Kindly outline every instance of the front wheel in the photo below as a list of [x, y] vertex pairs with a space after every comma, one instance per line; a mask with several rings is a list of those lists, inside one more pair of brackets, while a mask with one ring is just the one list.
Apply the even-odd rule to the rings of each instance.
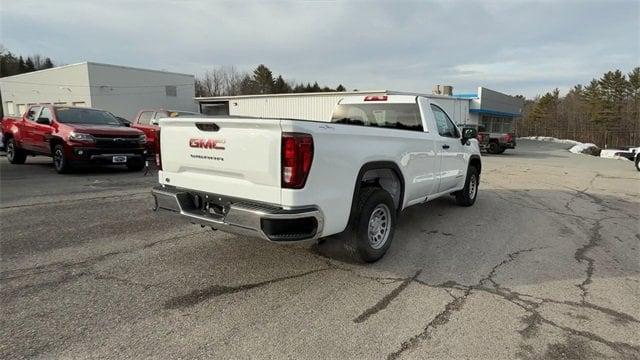
[[12, 164], [24, 164], [27, 156], [25, 151], [19, 148], [13, 138], [10, 138], [7, 142], [6, 154], [8, 161]]
[[396, 223], [396, 213], [393, 199], [387, 191], [376, 187], [366, 187], [361, 189], [357, 202], [356, 209], [357, 213], [352, 220], [348, 231], [345, 245], [351, 257], [358, 261], [367, 262], [374, 262], [382, 258], [389, 248], [393, 239]]
[[461, 190], [455, 193], [456, 201], [459, 205], [467, 207], [471, 206], [475, 203], [477, 196], [479, 184], [479, 175], [477, 169], [472, 166], [468, 168], [467, 175], [464, 188]]
[[62, 144], [58, 144], [54, 146], [53, 155], [53, 163], [55, 168], [57, 172], [61, 174], [68, 173], [71, 169], [71, 165], [65, 154], [64, 148]]

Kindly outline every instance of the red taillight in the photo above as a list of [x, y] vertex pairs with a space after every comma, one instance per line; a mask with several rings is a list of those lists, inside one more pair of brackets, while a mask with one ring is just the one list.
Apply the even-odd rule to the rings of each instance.
[[311, 135], [299, 133], [282, 133], [281, 164], [282, 188], [287, 188], [298, 189], [303, 188], [310, 170], [313, 158], [313, 139]]
[[379, 95], [377, 96], [366, 96], [364, 99], [364, 101], [387, 101], [388, 98], [387, 95]]

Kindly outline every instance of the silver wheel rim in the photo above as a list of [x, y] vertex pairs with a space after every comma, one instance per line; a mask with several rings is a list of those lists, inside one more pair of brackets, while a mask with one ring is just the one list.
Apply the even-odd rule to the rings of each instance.
[[386, 243], [389, 236], [391, 225], [391, 219], [389, 207], [384, 204], [378, 204], [371, 214], [368, 224], [368, 240], [371, 247], [376, 250], [382, 248]]
[[60, 149], [56, 149], [54, 155], [54, 164], [57, 169], [60, 169], [62, 165], [62, 161], [63, 155], [61, 150]]
[[11, 161], [13, 160], [14, 154], [14, 147], [13, 142], [9, 142], [7, 146], [7, 158]]
[[472, 175], [469, 182], [469, 197], [470, 199], [474, 199], [477, 193], [477, 179], [475, 175]]

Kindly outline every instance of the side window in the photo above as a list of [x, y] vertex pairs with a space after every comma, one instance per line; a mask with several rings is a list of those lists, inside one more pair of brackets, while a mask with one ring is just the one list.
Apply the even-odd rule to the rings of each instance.
[[27, 113], [27, 119], [35, 122], [39, 113], [40, 113], [41, 107], [42, 106], [32, 106]]
[[446, 137], [451, 137], [455, 138], [459, 137], [458, 132], [455, 126], [451, 120], [445, 112], [439, 107], [435, 105], [431, 104], [431, 106], [434, 116], [438, 130], [439, 135]]
[[137, 123], [143, 125], [149, 125], [154, 112], [150, 111], [145, 111], [141, 113], [138, 119]]
[[42, 110], [41, 115], [40, 113], [39, 118], [45, 118], [49, 120], [50, 122], [52, 119], [52, 115], [50, 109], [47, 107], [43, 107]]
[[168, 113], [163, 111], [159, 112], [156, 112], [154, 118], [152, 119], [156, 119], [156, 120], [160, 118], [168, 117]]

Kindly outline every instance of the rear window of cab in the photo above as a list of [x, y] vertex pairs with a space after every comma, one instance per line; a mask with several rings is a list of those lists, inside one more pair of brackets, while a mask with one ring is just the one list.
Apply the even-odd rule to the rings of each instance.
[[423, 131], [422, 121], [419, 108], [417, 103], [371, 103], [367, 104], [339, 104], [334, 111], [331, 121], [333, 123], [362, 126], [388, 128], [413, 131]]

